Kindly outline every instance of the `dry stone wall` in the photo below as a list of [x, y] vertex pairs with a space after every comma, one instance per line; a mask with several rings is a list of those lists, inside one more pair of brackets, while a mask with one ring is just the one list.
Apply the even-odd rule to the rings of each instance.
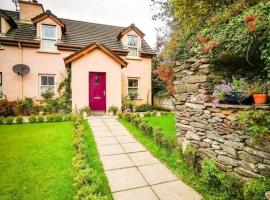
[[220, 169], [236, 173], [242, 176], [250, 178], [256, 178], [262, 176], [270, 176], [270, 142], [264, 141], [259, 144], [255, 143], [251, 137], [244, 131], [234, 119], [235, 114], [243, 110], [254, 109], [250, 106], [230, 105], [221, 104], [214, 108], [212, 103], [207, 103], [212, 95], [208, 89], [211, 75], [211, 66], [207, 57], [202, 56], [188, 59], [185, 63], [176, 63], [174, 70], [176, 74], [175, 89], [175, 98], [176, 122], [179, 142], [183, 149], [186, 144], [190, 143], [197, 147], [199, 152], [203, 155], [215, 160]]
[[157, 106], [167, 110], [172, 110], [170, 111], [174, 110], [174, 105], [175, 99], [173, 97], [169, 96], [154, 96], [154, 106]]

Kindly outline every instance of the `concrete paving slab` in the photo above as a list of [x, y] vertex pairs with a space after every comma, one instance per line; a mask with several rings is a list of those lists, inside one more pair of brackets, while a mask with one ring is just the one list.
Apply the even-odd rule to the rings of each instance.
[[124, 143], [128, 143], [137, 142], [132, 136], [128, 135], [124, 135], [122, 136], [115, 136], [119, 143], [123, 144]]
[[146, 151], [146, 150], [140, 143], [136, 142], [134, 143], [127, 143], [121, 144], [123, 148], [127, 153], [138, 152]]
[[202, 200], [202, 197], [196, 192], [191, 188], [187, 186], [187, 185], [180, 181], [172, 181], [174, 182], [170, 182], [156, 185], [152, 186], [152, 188], [160, 199], [163, 200]]
[[98, 145], [102, 145], [100, 146], [105, 145], [118, 144], [118, 141], [114, 138], [116, 137], [99, 137], [101, 138], [96, 138], [95, 140], [97, 144]]
[[125, 168], [134, 166], [134, 164], [128, 156], [127, 154], [121, 154], [117, 155], [113, 155], [105, 156], [101, 156], [101, 160], [103, 164], [105, 170], [109, 170], [116, 169]]
[[121, 154], [125, 153], [125, 152], [121, 146], [122, 145], [116, 144], [112, 145], [98, 146], [97, 145], [100, 154], [101, 156], [108, 155], [112, 155]]
[[149, 165], [138, 167], [140, 172], [142, 173], [146, 180], [150, 185], [159, 184], [157, 183], [162, 183], [170, 181], [177, 180], [176, 176], [173, 174], [171, 172], [167, 167], [162, 164], [157, 164]]
[[147, 151], [145, 152], [130, 153], [129, 155], [131, 159], [135, 164], [137, 166], [149, 165], [159, 163], [161, 162], [153, 156], [148, 152]]
[[140, 187], [146, 186], [147, 184], [143, 177], [137, 169], [137, 168], [134, 167], [132, 168], [119, 169], [115, 170], [105, 171], [106, 175], [107, 175], [109, 184], [112, 192], [115, 192], [125, 190], [132, 189]]
[[142, 187], [144, 188], [139, 188], [135, 189], [127, 190], [121, 192], [117, 192], [113, 194], [114, 200], [158, 200], [157, 196], [154, 193], [151, 189], [150, 187]]

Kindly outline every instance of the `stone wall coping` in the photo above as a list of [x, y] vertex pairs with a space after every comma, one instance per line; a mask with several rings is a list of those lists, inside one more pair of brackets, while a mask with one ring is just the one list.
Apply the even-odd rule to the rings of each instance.
[[[214, 106], [217, 108], [221, 108], [225, 109], [228, 108], [243, 109], [252, 109], [256, 108], [257, 109], [261, 109], [270, 110], [270, 105], [241, 105], [225, 104], [221, 104]], [[213, 103], [205, 103], [203, 104], [207, 107], [213, 107]]]

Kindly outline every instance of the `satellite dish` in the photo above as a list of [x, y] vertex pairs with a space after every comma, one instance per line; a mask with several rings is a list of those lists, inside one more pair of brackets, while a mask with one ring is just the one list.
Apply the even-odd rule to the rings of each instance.
[[22, 64], [17, 64], [13, 66], [13, 72], [19, 75], [23, 76], [29, 73], [30, 71], [30, 70], [29, 66]]

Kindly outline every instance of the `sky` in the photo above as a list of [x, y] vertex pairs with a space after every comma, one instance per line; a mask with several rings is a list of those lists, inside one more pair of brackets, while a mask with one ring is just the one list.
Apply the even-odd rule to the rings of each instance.
[[[68, 0], [38, 0], [38, 2], [43, 4], [45, 10], [51, 10], [53, 14], [60, 18], [64, 18], [105, 24], [125, 27], [130, 25], [131, 23], [135, 23], [135, 25], [145, 33], [145, 39], [152, 48], [156, 47], [155, 46], [156, 38], [156, 33], [155, 27], [159, 26], [158, 22], [156, 22], [151, 19], [153, 12], [150, 7], [150, 0]], [[14, 3], [10, 0], [0, 0], [0, 9], [15, 10]]]

